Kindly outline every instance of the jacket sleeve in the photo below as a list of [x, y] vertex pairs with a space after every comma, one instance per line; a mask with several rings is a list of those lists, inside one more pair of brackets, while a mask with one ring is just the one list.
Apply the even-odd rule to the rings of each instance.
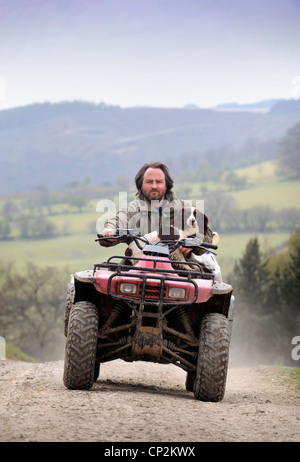
[[[116, 216], [106, 220], [103, 225], [100, 229], [98, 234], [102, 234], [104, 229], [113, 229], [115, 232], [118, 228], [125, 229], [129, 228], [129, 224], [132, 217], [137, 213], [137, 210], [133, 203], [133, 205], [129, 205], [128, 209], [122, 209], [117, 212]], [[100, 246], [109, 247], [114, 246], [119, 242], [115, 241], [99, 241]]]

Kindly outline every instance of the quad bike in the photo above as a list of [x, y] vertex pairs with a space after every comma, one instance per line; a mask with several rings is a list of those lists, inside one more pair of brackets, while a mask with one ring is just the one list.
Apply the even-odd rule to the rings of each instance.
[[[226, 283], [214, 281], [214, 276], [197, 263], [193, 263], [195, 268], [188, 271], [174, 268], [178, 262], [169, 260], [169, 254], [180, 245], [194, 249], [217, 249], [216, 245], [201, 242], [198, 238], [175, 241], [166, 241], [150, 245], [144, 237], [135, 234], [130, 230], [120, 230], [113, 238], [118, 243], [128, 243], [134, 241], [143, 252], [142, 258], [118, 256], [112, 256], [106, 262], [94, 264], [94, 269], [75, 273], [69, 285], [65, 313], [65, 330], [66, 342], [64, 366], [64, 385], [70, 389], [90, 389], [99, 376], [100, 364], [117, 359], [129, 362], [141, 360], [165, 364], [174, 364], [187, 372], [185, 385], [187, 391], [193, 392], [195, 398], [204, 401], [219, 401], [223, 399], [225, 391], [233, 313], [233, 304], [232, 287]], [[96, 241], [107, 239], [99, 235]]]

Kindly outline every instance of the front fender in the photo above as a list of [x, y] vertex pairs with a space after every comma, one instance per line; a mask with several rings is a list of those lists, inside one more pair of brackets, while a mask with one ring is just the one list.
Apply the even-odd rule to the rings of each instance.
[[86, 271], [77, 272], [75, 273], [74, 278], [79, 281], [85, 283], [90, 283], [94, 284], [95, 283], [95, 279], [93, 270], [84, 270]]
[[93, 270], [84, 270], [86, 271], [76, 272], [74, 275], [75, 292], [74, 299], [74, 303], [81, 301], [88, 301], [93, 303], [97, 303], [99, 296], [94, 286], [95, 280], [94, 274]]
[[231, 293], [233, 290], [232, 286], [223, 282], [221, 282], [215, 281], [212, 286], [211, 290], [211, 294], [214, 295], [222, 295]]

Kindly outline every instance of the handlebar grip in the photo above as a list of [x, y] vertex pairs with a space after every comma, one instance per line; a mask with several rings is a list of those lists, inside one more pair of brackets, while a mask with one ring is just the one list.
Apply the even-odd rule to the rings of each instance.
[[203, 242], [201, 245], [201, 246], [206, 248], [211, 249], [217, 250], [218, 248], [218, 246], [214, 244]]
[[97, 234], [98, 239], [95, 239], [95, 241], [97, 241], [104, 240], [104, 241], [112, 239], [115, 240], [120, 239], [120, 236], [115, 236], [117, 235], [111, 236], [104, 236], [100, 234]]

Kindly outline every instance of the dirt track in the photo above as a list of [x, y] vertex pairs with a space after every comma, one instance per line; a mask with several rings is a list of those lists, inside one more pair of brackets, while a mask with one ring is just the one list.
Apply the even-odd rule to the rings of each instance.
[[229, 369], [225, 399], [219, 403], [206, 403], [194, 400], [192, 393], [185, 392], [185, 372], [175, 366], [140, 362], [128, 363], [118, 360], [101, 366], [100, 377], [93, 387], [91, 391], [71, 391], [66, 389], [62, 382], [63, 362], [56, 362], [36, 364], [8, 361], [0, 361], [0, 441], [13, 442], [33, 441], [38, 442], [74, 442], [78, 441], [131, 442], [233, 442], [243, 441], [264, 442], [288, 441], [292, 442], [300, 440], [300, 394], [295, 387], [287, 382], [281, 369], [274, 367], [233, 368]]

